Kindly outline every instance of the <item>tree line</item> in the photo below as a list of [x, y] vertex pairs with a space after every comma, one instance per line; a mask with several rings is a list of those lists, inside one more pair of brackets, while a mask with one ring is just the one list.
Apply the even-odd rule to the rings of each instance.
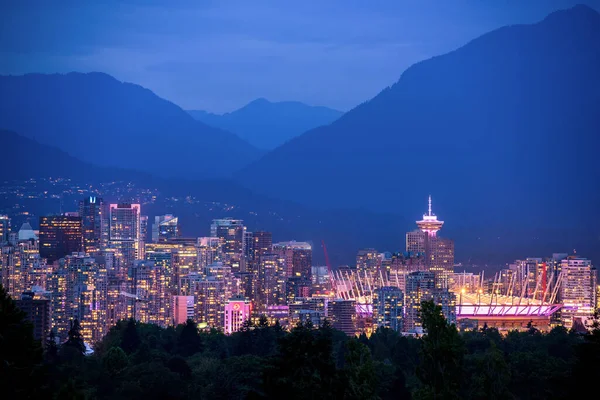
[[370, 336], [351, 338], [336, 330], [327, 322], [318, 327], [300, 323], [288, 333], [277, 324], [270, 326], [264, 317], [256, 324], [246, 322], [241, 331], [228, 336], [217, 330], [200, 331], [192, 320], [175, 327], [164, 328], [131, 320], [118, 322], [101, 341], [95, 344], [93, 355], [87, 355], [79, 323], [73, 320], [66, 342], [57, 344], [51, 334], [44, 346], [34, 339], [32, 327], [0, 285], [0, 389], [6, 398], [81, 399], [432, 399], [565, 399], [594, 392], [595, 380], [600, 378], [600, 329], [583, 335], [558, 327], [547, 333], [540, 332], [532, 326], [525, 332], [513, 331], [504, 336], [495, 329], [485, 327], [476, 331], [460, 332], [443, 318], [440, 307], [428, 301], [422, 304], [421, 315], [426, 334], [419, 338], [403, 336], [389, 329], [379, 329]]

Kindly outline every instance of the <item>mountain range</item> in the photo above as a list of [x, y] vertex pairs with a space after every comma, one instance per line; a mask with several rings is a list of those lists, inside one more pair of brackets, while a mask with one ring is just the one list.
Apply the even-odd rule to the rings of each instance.
[[232, 112], [220, 115], [200, 110], [192, 110], [188, 111], [194, 118], [209, 125], [235, 133], [240, 137], [260, 149], [270, 150], [311, 129], [324, 125], [328, 125], [344, 114], [340, 111], [325, 107], [310, 106], [302, 103], [293, 101], [277, 102], [271, 102], [263, 98], [259, 98], [239, 109]]
[[[261, 218], [280, 214], [281, 220], [264, 223], [287, 238], [323, 237], [351, 255], [361, 246], [393, 250], [402, 249], [402, 235], [425, 210], [427, 195], [432, 194], [434, 211], [446, 223], [440, 234], [455, 239], [457, 254], [468, 254], [478, 260], [500, 260], [576, 250], [580, 254], [600, 257], [600, 185], [600, 163], [596, 162], [600, 141], [600, 14], [588, 7], [580, 6], [556, 12], [536, 24], [507, 26], [484, 35], [451, 52], [418, 63], [407, 69], [396, 83], [340, 117], [292, 138], [266, 154], [256, 147], [269, 148], [277, 144], [253, 145], [238, 136], [244, 133], [233, 125], [222, 130], [192, 118], [189, 113], [139, 86], [121, 82], [103, 73], [54, 75], [0, 76], [0, 129], [11, 129], [41, 145], [52, 145], [74, 157], [74, 163], [64, 162], [65, 153], [43, 158], [44, 149], [37, 149], [41, 162], [35, 162], [26, 142], [9, 149], [4, 131], [0, 132], [3, 154], [30, 172], [49, 173], [53, 168], [62, 173], [105, 176], [97, 167], [118, 167], [109, 174], [136, 173], [135, 179], [148, 179], [166, 193], [192, 193], [202, 199], [243, 203], [245, 211], [260, 210], [255, 224], [259, 227]], [[249, 113], [248, 119], [278, 125], [254, 109], [274, 111], [273, 104], [261, 99], [229, 115]], [[288, 128], [276, 128], [276, 136], [264, 135], [265, 129], [255, 130], [267, 138], [279, 137]], [[234, 180], [198, 180], [232, 176]]]
[[134, 84], [121, 82], [104, 73], [70, 73], [53, 75], [31, 74], [19, 76], [0, 76], [0, 129], [12, 130], [45, 144], [53, 145], [80, 159], [99, 165], [140, 170], [163, 176], [173, 176], [189, 178], [210, 178], [227, 176], [260, 156], [262, 152], [234, 134], [205, 124], [195, 120], [178, 106], [159, 97], [149, 90]]
[[543, 242], [558, 249], [596, 249], [600, 243], [600, 228], [596, 222], [600, 215], [600, 164], [597, 160], [600, 139], [600, 14], [586, 6], [577, 6], [572, 9], [554, 12], [539, 23], [504, 27], [481, 36], [455, 51], [420, 62], [407, 69], [395, 84], [347, 113], [330, 125], [313, 129], [279, 147], [237, 174], [237, 181], [258, 192], [321, 207], [362, 207], [417, 217], [418, 212], [425, 210], [427, 194], [433, 194], [435, 212], [447, 222], [442, 234], [455, 238], [460, 245], [490, 254], [526, 251]]

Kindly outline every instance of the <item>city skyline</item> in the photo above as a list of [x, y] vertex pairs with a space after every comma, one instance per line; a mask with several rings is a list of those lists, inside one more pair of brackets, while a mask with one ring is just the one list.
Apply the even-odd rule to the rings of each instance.
[[600, 165], [597, 155], [600, 144], [600, 0], [406, 1], [255, 1], [135, 0], [91, 2], [62, 0], [0, 4], [0, 370], [0, 392], [10, 399], [346, 399], [566, 399], [590, 396], [590, 383], [600, 377], [600, 285], [597, 268], [600, 255]]

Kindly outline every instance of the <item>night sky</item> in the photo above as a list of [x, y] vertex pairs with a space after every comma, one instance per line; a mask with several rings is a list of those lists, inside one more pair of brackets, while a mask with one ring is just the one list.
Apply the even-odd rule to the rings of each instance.
[[59, 0], [54, 2], [4, 1], [0, 6], [0, 74], [51, 73], [102, 71], [122, 80], [140, 84], [187, 109], [203, 109], [214, 112], [231, 111], [258, 97], [265, 97], [272, 101], [295, 100], [314, 105], [323, 105], [345, 111], [370, 98], [398, 79], [403, 70], [415, 62], [452, 50], [486, 32], [505, 25], [536, 22], [554, 10], [585, 3], [600, 11], [600, 0], [589, 1], [573, 0], [369, 1], [338, 0], [324, 1], [209, 1], [113, 1], [89, 2]]

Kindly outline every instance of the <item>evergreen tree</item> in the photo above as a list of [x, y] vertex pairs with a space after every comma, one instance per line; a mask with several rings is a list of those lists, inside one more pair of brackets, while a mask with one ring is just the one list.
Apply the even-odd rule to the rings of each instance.
[[196, 324], [192, 319], [188, 319], [184, 325], [179, 337], [177, 343], [178, 352], [185, 357], [190, 356], [201, 351], [202, 349], [202, 340]]
[[131, 354], [137, 350], [141, 342], [138, 331], [137, 322], [132, 318], [127, 321], [127, 324], [123, 332], [123, 334], [120, 347], [124, 350], [127, 355]]
[[430, 399], [458, 399], [461, 386], [464, 348], [462, 340], [455, 326], [448, 323], [442, 313], [441, 307], [429, 300], [421, 304], [421, 318], [423, 326], [427, 333], [421, 339], [421, 363], [417, 371], [422, 386], [417, 394], [419, 398]]
[[68, 332], [68, 336], [67, 340], [64, 345], [68, 347], [76, 350], [79, 354], [83, 355], [86, 353], [86, 349], [83, 337], [81, 333], [81, 327], [78, 319], [75, 319], [70, 322], [70, 328]]
[[39, 342], [34, 339], [32, 326], [26, 319], [25, 313], [19, 309], [2, 286], [0, 284], [0, 386], [4, 398], [12, 399], [25, 398], [35, 398], [45, 383], [40, 370], [42, 358], [42, 350]]
[[51, 329], [48, 337], [46, 341], [45, 352], [45, 358], [48, 363], [56, 363], [58, 360], [58, 347], [56, 341], [56, 336], [54, 330], [55, 329]]

